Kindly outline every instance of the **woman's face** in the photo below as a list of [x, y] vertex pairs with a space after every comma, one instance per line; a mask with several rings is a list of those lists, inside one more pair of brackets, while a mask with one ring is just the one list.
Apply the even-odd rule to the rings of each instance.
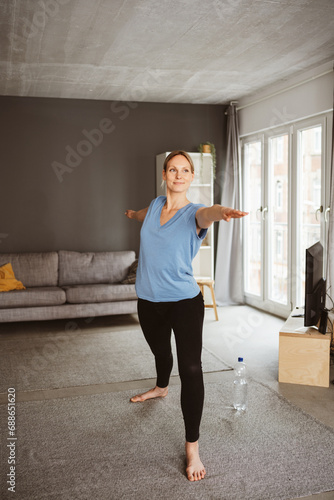
[[194, 174], [191, 170], [191, 167], [187, 159], [182, 155], [176, 155], [168, 162], [167, 166], [166, 171], [163, 171], [163, 178], [166, 182], [167, 190], [175, 192], [186, 192], [194, 178]]

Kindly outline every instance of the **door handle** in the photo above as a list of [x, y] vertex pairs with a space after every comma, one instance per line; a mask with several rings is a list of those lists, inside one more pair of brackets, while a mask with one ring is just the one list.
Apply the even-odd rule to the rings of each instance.
[[329, 215], [330, 209], [331, 211], [330, 207], [327, 207], [324, 214], [325, 222], [327, 223], [329, 219], [327, 216], [328, 213]]
[[317, 222], [319, 222], [318, 217], [318, 212], [323, 213], [323, 207], [322, 205], [316, 210], [315, 215]]
[[268, 207], [264, 207], [260, 206], [262, 207], [258, 208], [256, 212], [259, 213], [257, 212], [261, 212], [261, 216], [262, 220], [265, 220], [264, 216], [264, 212], [268, 211]]
[[262, 215], [262, 220], [265, 220], [265, 213], [268, 212], [268, 207], [264, 207], [262, 208], [261, 206], [262, 211], [261, 209]]

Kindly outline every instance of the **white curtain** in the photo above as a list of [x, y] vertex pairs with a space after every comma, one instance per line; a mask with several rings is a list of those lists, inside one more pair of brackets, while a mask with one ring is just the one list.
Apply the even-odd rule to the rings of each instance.
[[[242, 262], [242, 249], [241, 234], [242, 224], [241, 220], [233, 219], [230, 222], [220, 221], [218, 230], [215, 281], [215, 291], [216, 301], [219, 306], [239, 304], [244, 302], [243, 291]], [[239, 132], [236, 104], [232, 103], [228, 106], [227, 115], [227, 149], [225, 171], [223, 172], [222, 185], [222, 194], [221, 205], [238, 209], [241, 209], [241, 176]]]
[[[334, 159], [334, 116], [333, 116], [332, 139], [331, 171], [330, 192], [330, 201], [329, 224], [328, 236], [327, 259], [326, 289], [328, 290], [328, 294], [334, 302], [334, 165], [333, 167]], [[328, 309], [333, 309], [333, 302], [327, 298], [326, 305]], [[334, 95], [333, 97], [333, 110], [334, 108]]]

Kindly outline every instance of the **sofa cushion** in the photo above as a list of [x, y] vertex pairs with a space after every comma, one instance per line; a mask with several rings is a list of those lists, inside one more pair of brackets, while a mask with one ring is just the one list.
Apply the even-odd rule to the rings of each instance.
[[11, 263], [16, 279], [22, 282], [25, 287], [33, 287], [54, 286], [58, 286], [58, 256], [57, 252], [43, 252], [41, 253], [0, 253], [0, 266], [9, 263]]
[[89, 303], [97, 303], [121, 301], [132, 300], [136, 300], [137, 298], [134, 285], [118, 284], [96, 284], [92, 285], [80, 285], [68, 287], [65, 287], [67, 302], [72, 304]]
[[64, 304], [66, 301], [66, 296], [65, 291], [57, 287], [32, 287], [25, 290], [15, 290], [5, 293], [0, 294], [0, 309], [10, 308], [47, 306]]
[[105, 252], [91, 252], [87, 253], [68, 251], [59, 251], [59, 286], [70, 285], [76, 285], [97, 284], [102, 283], [107, 284], [120, 282], [126, 278], [129, 268], [135, 259], [135, 251]]

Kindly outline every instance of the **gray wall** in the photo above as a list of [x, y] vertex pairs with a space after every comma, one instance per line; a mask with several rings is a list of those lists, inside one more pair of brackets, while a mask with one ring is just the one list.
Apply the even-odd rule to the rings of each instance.
[[222, 166], [225, 123], [224, 106], [179, 104], [141, 103], [123, 103], [99, 101], [10, 97], [0, 97], [0, 123], [1, 139], [0, 162], [0, 252], [46, 251], [63, 249], [81, 251], [98, 251], [132, 249], [138, 252], [140, 224], [126, 219], [124, 212], [127, 208], [138, 209], [147, 206], [155, 195], [155, 156], [159, 153], [178, 148], [196, 152], [198, 144], [207, 140], [214, 143], [217, 149], [218, 173]]

